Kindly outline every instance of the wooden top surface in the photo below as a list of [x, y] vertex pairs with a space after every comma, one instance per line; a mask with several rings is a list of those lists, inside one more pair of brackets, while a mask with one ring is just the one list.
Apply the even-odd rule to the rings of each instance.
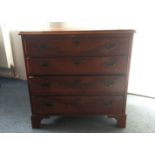
[[29, 35], [69, 35], [67, 34], [73, 35], [88, 34], [88, 35], [91, 34], [97, 35], [98, 34], [131, 34], [135, 32], [135, 30], [131, 29], [122, 29], [120, 30], [62, 30], [56, 31], [58, 30], [42, 31], [22, 31], [18, 34], [21, 35], [26, 35], [24, 36]]

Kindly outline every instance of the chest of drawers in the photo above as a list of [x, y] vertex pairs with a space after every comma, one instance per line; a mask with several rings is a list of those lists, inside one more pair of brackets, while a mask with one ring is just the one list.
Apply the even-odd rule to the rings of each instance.
[[20, 32], [22, 39], [28, 83], [30, 98], [32, 113], [31, 119], [33, 128], [41, 128], [41, 119], [46, 118], [52, 115], [70, 116], [87, 115], [106, 115], [110, 117], [114, 117], [117, 121], [117, 126], [123, 128], [126, 126], [126, 102], [128, 81], [128, 77], [132, 44], [134, 30], [99, 30], [97, 31], [60, 31], [28, 32]]

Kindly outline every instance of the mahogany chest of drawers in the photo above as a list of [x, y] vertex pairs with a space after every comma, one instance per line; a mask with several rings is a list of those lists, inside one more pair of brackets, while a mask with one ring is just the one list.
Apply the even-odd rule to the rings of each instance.
[[110, 117], [114, 117], [117, 121], [117, 126], [123, 128], [126, 124], [126, 102], [128, 81], [128, 77], [132, 44], [134, 30], [94, 30], [90, 31], [60, 31], [28, 32], [20, 32], [22, 39], [28, 83], [30, 98], [32, 113], [31, 119], [33, 128], [41, 128], [41, 120], [52, 115], [72, 116], [85, 115], [106, 115]]

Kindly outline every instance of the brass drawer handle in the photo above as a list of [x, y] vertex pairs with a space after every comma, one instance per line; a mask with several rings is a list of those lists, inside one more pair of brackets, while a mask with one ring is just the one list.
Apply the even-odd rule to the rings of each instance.
[[34, 46], [32, 47], [38, 50], [40, 52], [50, 53], [49, 52], [49, 51], [53, 53], [61, 52], [57, 47], [53, 46], [49, 45], [51, 44], [46, 44], [36, 45], [36, 44], [31, 46]]
[[43, 49], [47, 49], [47, 45], [42, 44], [44, 45], [39, 45], [38, 48]]
[[110, 44], [105, 44], [105, 48], [109, 50], [112, 50], [116, 48], [116, 44], [114, 43], [108, 43]]
[[74, 59], [72, 60], [75, 65], [79, 65], [81, 62], [81, 60], [79, 59]]
[[112, 60], [108, 61], [104, 63], [106, 65], [104, 66], [111, 67], [115, 66], [116, 62], [115, 60]]
[[51, 101], [45, 103], [45, 105], [49, 107], [54, 106], [56, 104], [53, 102], [49, 102]]
[[35, 44], [31, 46], [33, 46], [33, 48], [35, 48], [40, 51], [47, 51], [45, 50], [49, 47], [45, 44], [40, 44], [42, 45]]
[[42, 67], [48, 67], [50, 65], [47, 63], [43, 63], [39, 65]]
[[80, 43], [80, 41], [79, 40], [75, 40], [74, 43], [77, 47]]
[[112, 106], [112, 100], [109, 101], [104, 104], [104, 105], [109, 108]]
[[72, 86], [75, 87], [79, 87], [80, 83], [81, 83], [80, 79], [77, 79], [73, 81]]
[[51, 83], [44, 83], [40, 86], [45, 87], [50, 87], [51, 85]]
[[114, 83], [114, 81], [109, 79], [105, 80], [104, 81], [104, 85], [108, 87], [113, 85]]

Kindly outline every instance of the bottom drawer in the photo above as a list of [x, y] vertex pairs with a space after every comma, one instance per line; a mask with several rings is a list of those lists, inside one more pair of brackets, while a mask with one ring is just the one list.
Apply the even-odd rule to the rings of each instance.
[[32, 104], [33, 112], [36, 114], [63, 114], [68, 115], [73, 114], [71, 115], [78, 114], [122, 114], [124, 110], [123, 99], [123, 97], [121, 96], [49, 96], [43, 97], [37, 96], [33, 96], [32, 99]]

